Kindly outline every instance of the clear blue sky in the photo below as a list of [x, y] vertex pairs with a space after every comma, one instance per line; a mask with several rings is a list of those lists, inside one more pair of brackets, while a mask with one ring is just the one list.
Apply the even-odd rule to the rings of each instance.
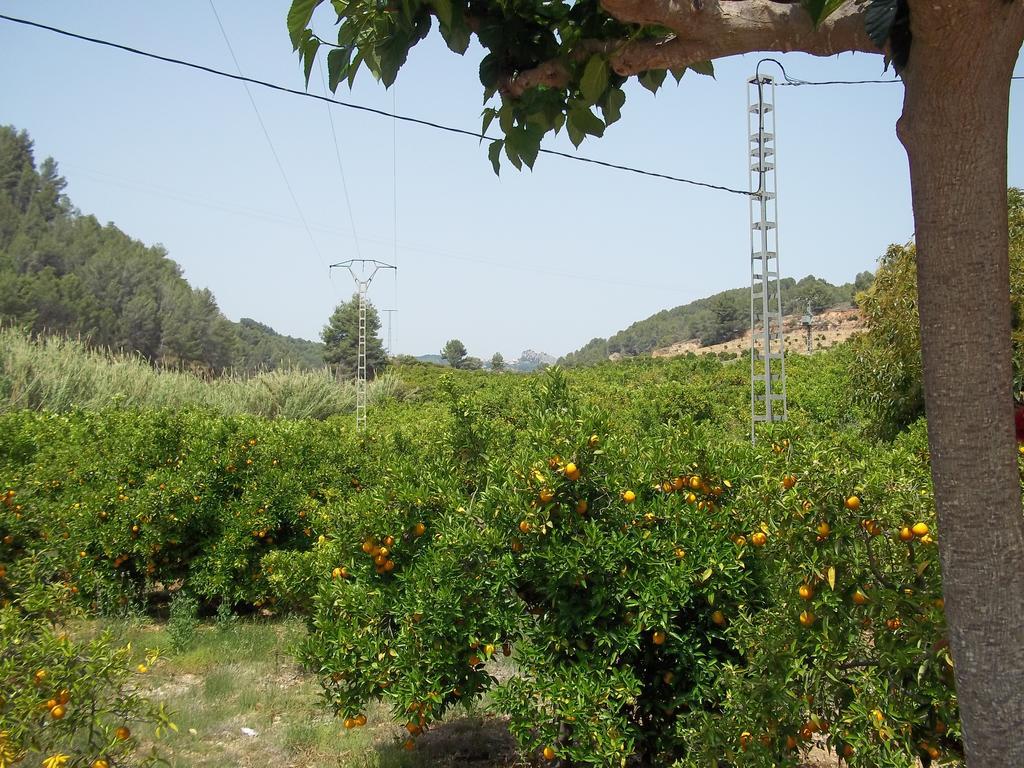
[[[30, 131], [39, 157], [57, 158], [75, 205], [147, 243], [162, 243], [193, 285], [211, 288], [228, 318], [253, 317], [289, 334], [315, 339], [336, 303], [351, 294], [351, 280], [342, 273], [329, 278], [326, 264], [358, 256], [398, 261], [399, 277], [379, 276], [370, 293], [378, 309], [395, 308], [394, 352], [418, 354], [437, 352], [449, 337], [462, 338], [472, 355], [516, 357], [525, 347], [560, 355], [657, 312], [749, 281], [747, 205], [744, 198], [542, 156], [533, 172], [505, 168], [497, 179], [476, 141], [337, 107], [333, 112], [354, 215], [347, 214], [326, 105], [253, 87], [255, 99], [313, 236], [303, 226], [241, 84], [0, 21], [0, 122]], [[816, 275], [837, 283], [873, 266], [889, 243], [909, 240], [913, 231], [906, 157], [893, 132], [901, 107], [902, 85], [778, 89], [781, 267], [787, 276]], [[622, 119], [600, 140], [584, 142], [580, 152], [590, 157], [745, 189], [745, 86], [759, 55], [719, 60], [716, 80], [689, 73], [654, 96], [637, 86], [630, 90]], [[2, 12], [228, 70], [232, 61], [208, 0], [150, 3], [133, 1], [0, 0]], [[481, 51], [474, 47], [462, 58], [450, 53], [435, 34], [415, 49], [392, 94], [362, 72], [353, 92], [339, 89], [338, 98], [478, 130], [482, 91], [476, 73]], [[302, 73], [284, 26], [289, 0], [214, 0], [244, 75], [302, 88]], [[782, 57], [791, 76], [811, 80], [878, 78], [883, 74], [881, 57], [861, 55], [822, 59], [795, 54]], [[1024, 187], [1024, 82], [1014, 85], [1010, 129], [1009, 183]], [[545, 146], [572, 150], [564, 135]], [[330, 35], [330, 11], [319, 17]], [[312, 88], [323, 89], [315, 70]]]

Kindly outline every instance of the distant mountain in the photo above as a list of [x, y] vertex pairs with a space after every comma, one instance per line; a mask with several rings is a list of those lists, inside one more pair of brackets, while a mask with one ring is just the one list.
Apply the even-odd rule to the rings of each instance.
[[[713, 345], [736, 338], [750, 327], [750, 288], [745, 287], [725, 291], [669, 310], [664, 310], [636, 323], [606, 339], [596, 337], [578, 350], [559, 359], [557, 363], [568, 367], [593, 364], [614, 358], [649, 355], [656, 349], [696, 339], [701, 346]], [[787, 315], [804, 312], [809, 301], [815, 314], [830, 308], [853, 305], [855, 294], [871, 286], [873, 274], [866, 271], [857, 275], [853, 282], [836, 286], [810, 275], [798, 281], [787, 277], [780, 281], [783, 299], [783, 313]]]
[[556, 358], [546, 353], [529, 350], [524, 350], [521, 354], [519, 358], [510, 362], [508, 367], [511, 369], [524, 372], [530, 372], [542, 366], [552, 365], [556, 362]]

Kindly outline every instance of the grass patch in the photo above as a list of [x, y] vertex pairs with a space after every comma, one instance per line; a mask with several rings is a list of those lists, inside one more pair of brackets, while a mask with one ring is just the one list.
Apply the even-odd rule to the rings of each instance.
[[[300, 669], [290, 653], [306, 632], [298, 620], [239, 620], [224, 625], [201, 623], [190, 646], [175, 653], [165, 625], [136, 620], [91, 622], [80, 628], [81, 634], [95, 634], [102, 628], [112, 632], [120, 642], [130, 642], [140, 661], [148, 648], [160, 648], [165, 656], [138, 681], [149, 697], [166, 703], [179, 730], [157, 744], [173, 768], [266, 768], [270, 766], [301, 766], [305, 768], [412, 768], [470, 766], [477, 768], [508, 768], [525, 764], [517, 758], [514, 743], [502, 722], [473, 712], [454, 716], [422, 735], [411, 753], [401, 747], [407, 733], [379, 703], [369, 709], [367, 727], [347, 731], [323, 704], [316, 678]], [[256, 731], [256, 736], [244, 735], [242, 727]]]

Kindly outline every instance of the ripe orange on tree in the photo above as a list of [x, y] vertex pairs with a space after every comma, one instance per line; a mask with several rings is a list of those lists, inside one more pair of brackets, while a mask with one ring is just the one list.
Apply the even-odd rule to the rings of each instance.
[[844, 502], [845, 506], [848, 510], [855, 511], [859, 509], [861, 502], [859, 497], [855, 495], [850, 495]]
[[550, 761], [554, 760], [556, 756], [555, 750], [550, 746], [545, 746], [543, 750], [543, 756], [545, 760]]

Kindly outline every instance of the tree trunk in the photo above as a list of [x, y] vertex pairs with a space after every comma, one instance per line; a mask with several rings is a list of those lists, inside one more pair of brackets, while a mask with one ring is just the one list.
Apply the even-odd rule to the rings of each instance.
[[910, 162], [918, 258], [918, 284], [925, 395], [945, 600], [968, 766], [1024, 766], [1024, 558], [1024, 526], [1013, 424], [1007, 212], [1007, 139], [1010, 78], [1024, 35], [1024, 3], [998, 0], [910, 0], [913, 44], [905, 73], [905, 105], [898, 132]]

